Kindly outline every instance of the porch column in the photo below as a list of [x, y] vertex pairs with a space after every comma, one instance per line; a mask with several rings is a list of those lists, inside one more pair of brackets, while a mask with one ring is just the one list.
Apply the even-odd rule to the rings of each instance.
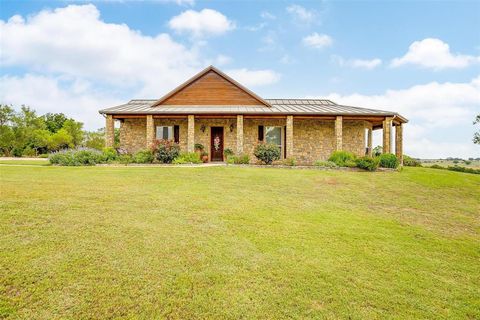
[[335, 138], [336, 146], [335, 150], [338, 151], [342, 150], [343, 148], [343, 130], [342, 126], [343, 118], [342, 116], [337, 116], [335, 122]]
[[237, 129], [237, 135], [236, 139], [237, 143], [237, 154], [239, 154], [239, 155], [243, 153], [243, 141], [244, 137], [243, 128], [243, 115], [237, 115], [237, 126], [236, 131]]
[[151, 147], [154, 141], [155, 137], [155, 129], [153, 115], [147, 115], [146, 118], [146, 147], [149, 148]]
[[395, 138], [395, 149], [396, 155], [400, 162], [400, 165], [403, 165], [403, 127], [401, 122], [400, 124], [396, 125], [395, 128], [396, 137]]
[[113, 115], [107, 115], [106, 119], [105, 140], [105, 146], [108, 147], [113, 147], [114, 145], [114, 122]]
[[367, 130], [367, 154], [368, 156], [372, 156], [372, 129], [370, 126]]
[[194, 152], [194, 144], [195, 142], [194, 133], [195, 123], [194, 125], [195, 120], [195, 116], [193, 115], [188, 115], [188, 124], [187, 143], [187, 151], [190, 152]]
[[286, 119], [286, 157], [289, 158], [293, 156], [294, 150], [293, 131], [293, 117], [292, 115], [288, 115]]
[[387, 116], [383, 122], [383, 153], [391, 153], [391, 132], [392, 118]]

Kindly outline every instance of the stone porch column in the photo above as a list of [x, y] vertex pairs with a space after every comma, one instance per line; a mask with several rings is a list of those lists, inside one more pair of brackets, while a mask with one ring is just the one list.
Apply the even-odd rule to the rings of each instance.
[[343, 117], [341, 116], [337, 116], [335, 122], [335, 150], [338, 151], [342, 150], [343, 148]]
[[403, 127], [401, 122], [400, 124], [396, 125], [395, 128], [396, 137], [395, 138], [395, 149], [396, 155], [400, 162], [400, 165], [403, 165]]
[[239, 154], [239, 155], [243, 153], [243, 141], [244, 137], [243, 124], [243, 115], [237, 115], [237, 135], [236, 139], [237, 143], [237, 154]]
[[367, 133], [367, 154], [368, 156], [372, 156], [372, 129], [373, 128], [369, 127]]
[[288, 115], [286, 119], [286, 146], [285, 144], [286, 150], [286, 157], [289, 158], [293, 156], [294, 152], [294, 148], [293, 131], [293, 117], [292, 115]]
[[106, 120], [105, 139], [105, 146], [108, 147], [113, 147], [114, 145], [114, 122], [113, 115], [107, 115]]
[[151, 147], [154, 141], [155, 137], [155, 129], [153, 115], [147, 115], [146, 118], [146, 147], [149, 148]]
[[383, 153], [391, 153], [391, 132], [392, 118], [387, 116], [383, 122]]
[[195, 140], [194, 136], [195, 134], [194, 130], [195, 126], [195, 116], [193, 115], [188, 115], [188, 123], [187, 142], [187, 152], [194, 152], [194, 148]]

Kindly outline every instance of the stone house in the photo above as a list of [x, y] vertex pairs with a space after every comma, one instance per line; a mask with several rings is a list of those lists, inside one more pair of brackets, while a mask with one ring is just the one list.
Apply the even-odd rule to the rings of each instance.
[[253, 154], [255, 146], [259, 143], [269, 143], [277, 145], [281, 150], [282, 158], [295, 158], [300, 164], [310, 164], [317, 160], [325, 160], [336, 150], [344, 150], [352, 152], [359, 156], [372, 153], [372, 130], [383, 129], [383, 152], [392, 154], [392, 126], [395, 126], [395, 154], [402, 159], [403, 124], [408, 120], [394, 112], [340, 105], [329, 100], [321, 99], [263, 99], [211, 65], [161, 98], [149, 100], [132, 100], [125, 104], [101, 110], [100, 113], [106, 117], [106, 146], [114, 146], [114, 121], [120, 121], [120, 146], [132, 153], [150, 146], [155, 139], [171, 139], [178, 143], [182, 151], [194, 152], [194, 144], [201, 143], [208, 153], [210, 161], [224, 161], [223, 151], [228, 148], [237, 154], [248, 154], [251, 160], [255, 161]]

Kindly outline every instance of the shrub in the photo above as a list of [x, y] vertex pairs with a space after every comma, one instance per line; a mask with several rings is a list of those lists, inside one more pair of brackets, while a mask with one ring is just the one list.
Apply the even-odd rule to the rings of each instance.
[[107, 147], [102, 149], [102, 153], [104, 161], [107, 162], [113, 161], [117, 160], [118, 156], [117, 152], [114, 148], [110, 147]]
[[279, 147], [275, 145], [271, 144], [258, 144], [255, 148], [254, 153], [255, 157], [259, 159], [261, 161], [266, 164], [270, 164], [274, 161], [280, 159], [280, 156], [281, 152]]
[[292, 157], [288, 158], [287, 158], [282, 161], [282, 164], [286, 166], [295, 166], [296, 164], [296, 159]]
[[49, 155], [47, 154], [41, 154], [37, 157], [42, 158], [48, 158]]
[[136, 153], [133, 157], [133, 161], [136, 163], [144, 164], [147, 163], [152, 163], [154, 160], [154, 156], [152, 151], [151, 150], [145, 149], [146, 150], [141, 150]]
[[170, 140], [156, 140], [152, 147], [152, 151], [156, 156], [157, 159], [162, 163], [172, 163], [173, 160], [179, 156], [180, 152], [180, 148], [178, 144]]
[[378, 168], [379, 164], [379, 163], [378, 159], [366, 156], [356, 159], [356, 165], [358, 168], [363, 169], [369, 171], [374, 171]]
[[89, 166], [104, 162], [103, 158], [102, 153], [97, 150], [93, 149], [69, 149], [56, 152], [49, 155], [49, 163], [64, 166]]
[[177, 157], [174, 159], [172, 163], [177, 164], [195, 164], [202, 163], [202, 162], [198, 153], [192, 152], [194, 153], [182, 153]]
[[448, 166], [447, 170], [460, 172], [476, 174], [480, 174], [480, 169], [476, 169], [463, 167], [459, 166]]
[[234, 153], [230, 148], [226, 148], [228, 149], [225, 149], [223, 153], [224, 153], [225, 158], [227, 158], [227, 161], [229, 157], [234, 155]]
[[36, 152], [35, 149], [34, 149], [29, 146], [27, 146], [22, 152], [22, 156], [25, 157], [32, 157], [36, 156]]
[[[355, 156], [353, 153], [345, 151], [334, 151], [328, 160], [333, 162], [338, 166], [343, 167], [347, 166], [347, 162], [350, 161], [354, 161], [355, 160]], [[349, 162], [350, 166], [353, 163]]]
[[439, 169], [446, 169], [446, 168], [437, 164], [433, 164], [435, 165], [430, 166], [430, 168]]
[[132, 163], [134, 160], [132, 155], [128, 154], [120, 154], [117, 159], [119, 162], [119, 163], [127, 165], [128, 164]]
[[250, 158], [247, 154], [244, 154], [236, 156], [231, 156], [227, 158], [227, 163], [230, 164], [249, 164], [250, 160]]
[[346, 161], [344, 166], [349, 168], [353, 168], [357, 167], [357, 165], [356, 160], [348, 160]]
[[393, 154], [389, 153], [385, 154], [383, 154], [378, 157], [379, 161], [379, 166], [385, 168], [397, 168], [399, 165], [399, 161], [397, 157]]
[[317, 160], [314, 164], [315, 166], [329, 168], [336, 168], [337, 166], [337, 164], [331, 161], [327, 161]]
[[419, 167], [423, 166], [422, 165], [421, 162], [417, 159], [411, 157], [407, 155], [402, 156], [404, 157], [403, 162], [404, 166]]

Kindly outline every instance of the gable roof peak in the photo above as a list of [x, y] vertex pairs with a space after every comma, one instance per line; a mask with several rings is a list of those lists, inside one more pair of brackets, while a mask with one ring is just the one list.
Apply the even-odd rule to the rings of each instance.
[[168, 99], [182, 90], [205, 75], [210, 72], [214, 72], [224, 79], [243, 91], [247, 94], [252, 97], [260, 103], [266, 106], [271, 107], [270, 103], [253, 92], [229, 76], [214, 66], [210, 65], [192, 77], [182, 84], [178, 86], [158, 100], [151, 107], [155, 107], [160, 105]]

